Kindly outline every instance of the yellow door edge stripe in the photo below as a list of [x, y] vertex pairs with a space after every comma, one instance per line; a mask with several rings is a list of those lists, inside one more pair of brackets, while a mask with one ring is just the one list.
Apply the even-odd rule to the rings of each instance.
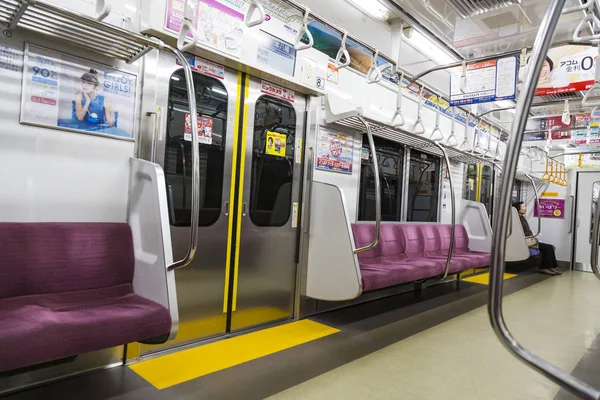
[[483, 164], [478, 162], [477, 167], [476, 190], [476, 200], [477, 202], [481, 202], [481, 194], [482, 176], [482, 172]]
[[239, 118], [240, 106], [242, 91], [242, 73], [238, 72], [237, 88], [236, 93], [237, 97], [236, 106], [236, 114], [234, 118], [233, 149], [231, 172], [232, 171], [229, 204], [228, 215], [229, 213], [228, 224], [228, 234], [225, 273], [223, 308], [223, 313], [226, 313], [228, 308], [229, 285], [230, 277], [231, 253], [233, 230], [236, 175], [237, 159], [238, 135], [240, 119]]
[[[243, 122], [241, 142], [240, 159], [240, 168], [238, 202], [238, 220], [236, 236], [233, 284], [232, 303], [232, 312], [236, 311], [237, 305], [237, 295], [239, 270], [240, 248], [240, 244], [242, 220], [242, 211], [247, 208], [242, 206], [243, 202], [245, 166], [246, 157], [247, 127], [249, 122], [248, 117], [248, 100], [250, 81], [249, 75], [246, 75], [246, 79], [244, 83], [245, 88], [244, 99]], [[249, 206], [247, 211], [249, 213]]]
[[337, 333], [340, 330], [309, 320], [303, 320], [227, 339], [140, 362], [128, 367], [155, 387], [160, 390], [263, 357]]

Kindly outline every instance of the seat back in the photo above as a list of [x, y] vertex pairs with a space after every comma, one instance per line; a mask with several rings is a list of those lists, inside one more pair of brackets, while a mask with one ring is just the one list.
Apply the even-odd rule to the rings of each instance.
[[[352, 231], [356, 248], [364, 247], [372, 243], [375, 236], [375, 224], [371, 223], [352, 223]], [[368, 251], [357, 254], [358, 259], [362, 262], [379, 262], [383, 254], [383, 239], [380, 235], [380, 240], [376, 247]], [[381, 225], [383, 231], [384, 224]]]
[[133, 282], [134, 256], [131, 230], [128, 224], [122, 223], [0, 223], [0, 298], [40, 294], [58, 293], [103, 288]]

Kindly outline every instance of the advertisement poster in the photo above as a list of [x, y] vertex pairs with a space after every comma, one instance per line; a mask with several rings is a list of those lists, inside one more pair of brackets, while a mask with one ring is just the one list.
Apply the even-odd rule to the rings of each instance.
[[295, 101], [295, 93], [294, 91], [266, 81], [261, 81], [261, 92], [286, 101], [293, 102]]
[[266, 133], [266, 154], [275, 156], [284, 157], [286, 156], [287, 136], [284, 134], [268, 131]]
[[339, 134], [329, 133], [322, 130], [319, 134], [317, 146], [317, 163], [316, 168], [318, 169], [343, 173], [352, 174], [353, 157], [354, 139], [350, 136]]
[[[554, 128], [567, 128], [573, 125], [573, 118], [572, 116], [568, 124], [562, 124], [562, 116], [555, 116], [551, 117], [541, 118], [539, 121], [539, 130], [546, 130], [550, 131]], [[552, 140], [571, 139], [571, 132], [568, 130], [560, 131], [552, 131]], [[547, 140], [547, 133], [545, 136]]]
[[467, 65], [466, 79], [466, 83], [463, 94], [461, 89], [462, 75], [463, 71], [462, 67], [453, 68], [451, 73], [450, 96], [450, 104], [454, 106], [458, 105], [471, 104], [513, 99], [516, 99], [517, 67], [517, 57], [511, 57], [471, 64]]
[[[198, 114], [198, 139], [199, 143], [211, 145], [212, 143], [213, 123], [213, 119], [209, 117], [202, 117]], [[188, 141], [192, 141], [192, 130], [191, 117], [189, 113], [185, 114], [184, 135], [184, 140]]]
[[574, 117], [574, 128], [584, 128], [588, 127], [589, 129], [575, 130], [572, 135], [573, 139], [572, 142], [575, 144], [600, 144], [600, 115], [597, 114], [592, 117], [590, 114], [576, 114]]
[[136, 92], [137, 76], [96, 63], [47, 49], [27, 44], [25, 53], [21, 115], [20, 122], [24, 123], [100, 134], [125, 138], [133, 138], [136, 104]]
[[[564, 219], [565, 209], [565, 199], [547, 199], [541, 198], [539, 205], [540, 213], [542, 218]], [[538, 213], [537, 200], [534, 209], [534, 217], [538, 217]]]
[[595, 59], [597, 56], [597, 48], [590, 46], [568, 45], [549, 49], [538, 83], [535, 95], [542, 96], [572, 92], [583, 91], [588, 89], [594, 84]]
[[[224, 66], [192, 55], [184, 52], [184, 55], [193, 70], [202, 74], [220, 79], [224, 79], [225, 71]], [[179, 59], [176, 60], [177, 65], [182, 65]]]

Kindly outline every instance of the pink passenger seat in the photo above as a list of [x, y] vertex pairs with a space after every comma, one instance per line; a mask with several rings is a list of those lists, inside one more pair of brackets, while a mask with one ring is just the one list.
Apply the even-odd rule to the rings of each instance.
[[165, 341], [171, 329], [170, 313], [163, 306], [134, 294], [132, 287], [134, 268], [133, 240], [129, 225], [120, 223], [0, 223], [0, 372], [19, 368], [137, 341]]
[[[358, 254], [358, 258], [363, 282], [363, 292], [440, 276], [444, 272], [449, 248], [451, 225], [435, 224], [405, 224], [381, 223], [380, 243], [372, 250]], [[468, 237], [464, 226], [456, 224], [454, 249], [449, 273], [454, 274], [473, 268], [488, 266], [490, 259], [490, 253], [479, 253], [470, 251], [468, 247]], [[356, 247], [362, 247], [371, 243], [375, 235], [375, 224], [371, 223], [352, 224], [355, 243]]]

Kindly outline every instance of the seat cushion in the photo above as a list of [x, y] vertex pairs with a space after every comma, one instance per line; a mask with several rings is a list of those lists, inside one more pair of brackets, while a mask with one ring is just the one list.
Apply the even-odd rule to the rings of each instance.
[[131, 285], [123, 284], [113, 287], [75, 292], [15, 297], [0, 300], [0, 372], [88, 352], [148, 339], [165, 335], [169, 333], [171, 326], [170, 314], [165, 308], [158, 304], [133, 294]]
[[412, 260], [412, 262], [383, 263], [377, 264], [361, 265], [361, 273], [363, 280], [363, 291], [369, 291], [429, 278], [439, 275], [442, 271], [438, 263], [429, 261], [425, 262], [422, 260]]

